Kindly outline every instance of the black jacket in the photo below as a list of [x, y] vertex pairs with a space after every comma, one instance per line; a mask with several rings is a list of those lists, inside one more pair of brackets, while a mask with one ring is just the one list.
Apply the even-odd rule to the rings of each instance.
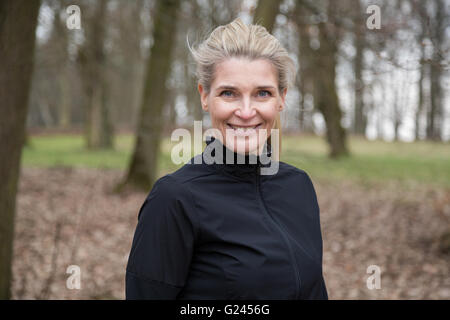
[[[219, 140], [208, 136], [207, 147], [221, 146], [224, 158], [227, 151], [234, 155], [235, 163], [206, 163], [205, 150], [179, 169], [158, 179], [141, 207], [126, 270], [126, 299], [329, 299], [322, 273], [322, 242], [318, 204], [314, 187], [306, 172], [283, 162], [278, 162], [278, 173], [270, 175], [259, 175], [261, 168], [273, 165], [274, 161], [264, 164], [258, 156], [256, 164], [250, 163], [247, 155], [245, 164], [236, 163], [236, 155], [223, 145]], [[266, 144], [266, 155], [271, 156], [270, 146]], [[195, 164], [199, 159], [202, 164]]]

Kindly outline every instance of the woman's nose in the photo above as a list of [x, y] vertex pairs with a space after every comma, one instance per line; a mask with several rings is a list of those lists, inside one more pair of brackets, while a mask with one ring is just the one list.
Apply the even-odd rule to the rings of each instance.
[[236, 115], [245, 120], [252, 118], [256, 114], [256, 110], [255, 108], [251, 106], [251, 101], [248, 100], [248, 101], [243, 102], [239, 109], [236, 111]]

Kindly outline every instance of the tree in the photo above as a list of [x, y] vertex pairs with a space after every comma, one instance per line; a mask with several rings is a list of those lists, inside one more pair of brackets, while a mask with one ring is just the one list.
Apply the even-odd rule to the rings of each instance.
[[154, 11], [146, 8], [153, 4], [146, 0], [137, 0], [133, 1], [114, 1], [115, 5], [108, 9], [108, 35], [107, 39], [108, 47], [107, 57], [108, 67], [106, 71], [107, 75], [109, 92], [108, 102], [108, 107], [111, 112], [111, 118], [117, 126], [135, 127], [136, 121], [139, 108], [146, 61], [145, 57], [148, 53], [148, 49], [143, 47], [143, 43], [151, 37], [150, 31], [150, 24], [153, 19], [149, 13]]
[[364, 82], [362, 77], [363, 65], [363, 56], [365, 45], [365, 33], [366, 27], [363, 13], [361, 6], [360, 0], [355, 0], [354, 2], [356, 14], [355, 13], [353, 18], [354, 36], [354, 45], [356, 52], [353, 60], [354, 82], [354, 113], [353, 130], [355, 134], [365, 137], [367, 122], [367, 116], [365, 113], [364, 98]]
[[[317, 36], [318, 46], [310, 57], [309, 63], [314, 67], [315, 72], [312, 73], [314, 105], [323, 115], [326, 126], [326, 136], [329, 147], [329, 156], [332, 158], [348, 155], [349, 152], [347, 147], [346, 132], [341, 124], [342, 112], [340, 108], [335, 81], [339, 35], [340, 31], [336, 21], [338, 17], [333, 4], [327, 1], [327, 20], [323, 18], [324, 14], [306, 0], [297, 0], [296, 5], [310, 11], [320, 19], [317, 25], [318, 34]], [[306, 26], [299, 26], [300, 29]]]
[[0, 299], [10, 299], [11, 295], [10, 289], [12, 270], [12, 260], [15, 207], [20, 169], [21, 152], [25, 135], [25, 127], [33, 64], [35, 41], [35, 32], [40, 4], [39, 0], [0, 1], [0, 59], [1, 63], [0, 82], [0, 110], [2, 115], [0, 119], [0, 154], [2, 154], [2, 164], [0, 168], [0, 178], [2, 182], [0, 186]]
[[421, 49], [420, 52], [420, 67], [419, 72], [420, 74], [418, 82], [418, 95], [417, 108], [415, 116], [415, 139], [419, 141], [420, 135], [420, 118], [425, 108], [425, 103], [424, 82], [428, 68], [426, 61], [425, 48], [424, 41], [426, 37], [426, 24], [427, 18], [426, 11], [424, 3], [420, 1], [415, 1], [414, 4], [417, 14], [419, 22], [421, 27], [421, 32], [417, 35], [417, 40]]
[[314, 76], [314, 67], [311, 62], [315, 51], [311, 48], [310, 43], [311, 39], [309, 33], [310, 27], [305, 10], [301, 6], [297, 4], [294, 10], [294, 17], [297, 28], [297, 32], [299, 40], [298, 43], [298, 55], [299, 67], [298, 88], [300, 95], [299, 126], [302, 131], [312, 133], [314, 132], [314, 125], [312, 117], [313, 116], [314, 108], [306, 110], [306, 98], [308, 94], [311, 96], [313, 95], [313, 86], [314, 84], [312, 80]]
[[315, 82], [314, 90], [315, 90], [314, 98], [318, 109], [322, 112], [327, 126], [326, 137], [330, 148], [329, 157], [337, 157], [348, 154], [348, 150], [346, 144], [346, 132], [341, 123], [342, 114], [339, 103], [335, 81], [336, 75], [336, 65], [337, 43], [335, 35], [333, 35], [332, 26], [324, 22], [320, 22], [318, 27], [319, 31], [319, 38], [320, 46], [317, 50], [315, 57], [316, 74], [314, 78]]
[[96, 5], [93, 16], [88, 19], [87, 39], [80, 49], [78, 59], [81, 71], [83, 84], [86, 100], [86, 113], [85, 134], [87, 147], [91, 149], [102, 148], [111, 148], [113, 144], [112, 128], [107, 100], [108, 94], [108, 87], [106, 73], [106, 55], [104, 49], [104, 44], [105, 36], [107, 0], [99, 0]]
[[434, 21], [431, 32], [431, 39], [433, 43], [433, 52], [430, 67], [430, 108], [428, 113], [427, 130], [427, 139], [440, 141], [442, 139], [441, 134], [441, 129], [443, 125], [443, 104], [444, 100], [443, 93], [441, 86], [441, 81], [443, 68], [441, 64], [442, 56], [442, 46], [444, 41], [446, 25], [445, 21], [446, 17], [444, 2], [444, 0], [434, 0], [434, 10], [435, 12]]
[[62, 128], [68, 128], [71, 123], [71, 110], [70, 91], [69, 72], [68, 68], [69, 62], [68, 49], [69, 37], [65, 23], [65, 20], [61, 19], [60, 15], [61, 11], [67, 7], [68, 3], [60, 0], [53, 2], [54, 17], [52, 33], [49, 43], [54, 46], [55, 54], [54, 63], [58, 72], [56, 78], [59, 86], [58, 105], [58, 125]]
[[257, 23], [264, 26], [269, 32], [272, 32], [276, 19], [277, 14], [278, 16], [280, 4], [282, 3], [282, 0], [259, 0], [254, 15], [253, 19], [253, 23]]
[[166, 85], [166, 80], [169, 76], [177, 22], [177, 12], [180, 4], [180, 0], [158, 0], [156, 3], [156, 11], [154, 19], [153, 42], [147, 66], [146, 77], [143, 91], [139, 122], [137, 130], [137, 137], [127, 175], [125, 181], [119, 187], [119, 189], [126, 185], [130, 185], [147, 190], [152, 187], [156, 179], [157, 166], [157, 162], [159, 154], [161, 134], [163, 126], [162, 119], [162, 109], [166, 105], [168, 93]]

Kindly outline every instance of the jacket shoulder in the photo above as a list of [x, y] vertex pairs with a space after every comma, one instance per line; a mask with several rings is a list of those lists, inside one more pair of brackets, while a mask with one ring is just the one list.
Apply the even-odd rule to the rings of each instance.
[[151, 189], [148, 193], [139, 211], [138, 217], [140, 217], [143, 210], [150, 201], [154, 206], [163, 206], [163, 204], [168, 205], [175, 202], [182, 196], [184, 192], [180, 185], [170, 174], [166, 174], [156, 180]]
[[305, 178], [310, 180], [310, 178], [308, 174], [305, 170], [299, 168], [287, 163], [280, 161], [279, 164], [279, 169], [281, 173], [288, 174], [293, 174], [297, 177]]
[[215, 173], [207, 168], [208, 165], [202, 162], [202, 158], [201, 154], [191, 157], [191, 160], [183, 165], [175, 171], [166, 175], [169, 176], [180, 184], [185, 184], [190, 181], [196, 179], [200, 178], [214, 174]]
[[287, 179], [290, 181], [295, 181], [295, 183], [299, 183], [307, 188], [306, 189], [311, 191], [313, 197], [317, 202], [317, 196], [313, 182], [308, 173], [304, 170], [296, 167], [287, 163], [280, 161], [279, 168], [280, 173], [282, 178]]
[[172, 173], [169, 173], [157, 179], [144, 201], [138, 213], [138, 219], [147, 212], [147, 214], [151, 211], [152, 216], [178, 217], [183, 216], [190, 220], [196, 230], [199, 230], [199, 222], [195, 208], [195, 202], [188, 187], [182, 183], [178, 177]]
[[193, 200], [189, 185], [186, 183], [196, 178], [211, 174], [211, 172], [205, 169], [203, 165], [195, 163], [196, 164], [188, 162], [175, 171], [164, 175], [158, 178], [153, 185], [146, 197], [143, 206], [150, 200], [157, 201], [161, 203], [187, 202], [192, 204]]

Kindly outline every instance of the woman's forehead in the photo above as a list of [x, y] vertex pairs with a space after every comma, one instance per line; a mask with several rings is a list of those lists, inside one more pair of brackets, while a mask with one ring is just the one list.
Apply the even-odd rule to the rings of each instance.
[[258, 87], [265, 88], [272, 87], [276, 87], [277, 83], [276, 70], [272, 63], [266, 59], [259, 59], [251, 60], [244, 58], [233, 58], [235, 57], [224, 60], [215, 67], [215, 80], [213, 84], [214, 87], [218, 88], [235, 87], [233, 88]]

